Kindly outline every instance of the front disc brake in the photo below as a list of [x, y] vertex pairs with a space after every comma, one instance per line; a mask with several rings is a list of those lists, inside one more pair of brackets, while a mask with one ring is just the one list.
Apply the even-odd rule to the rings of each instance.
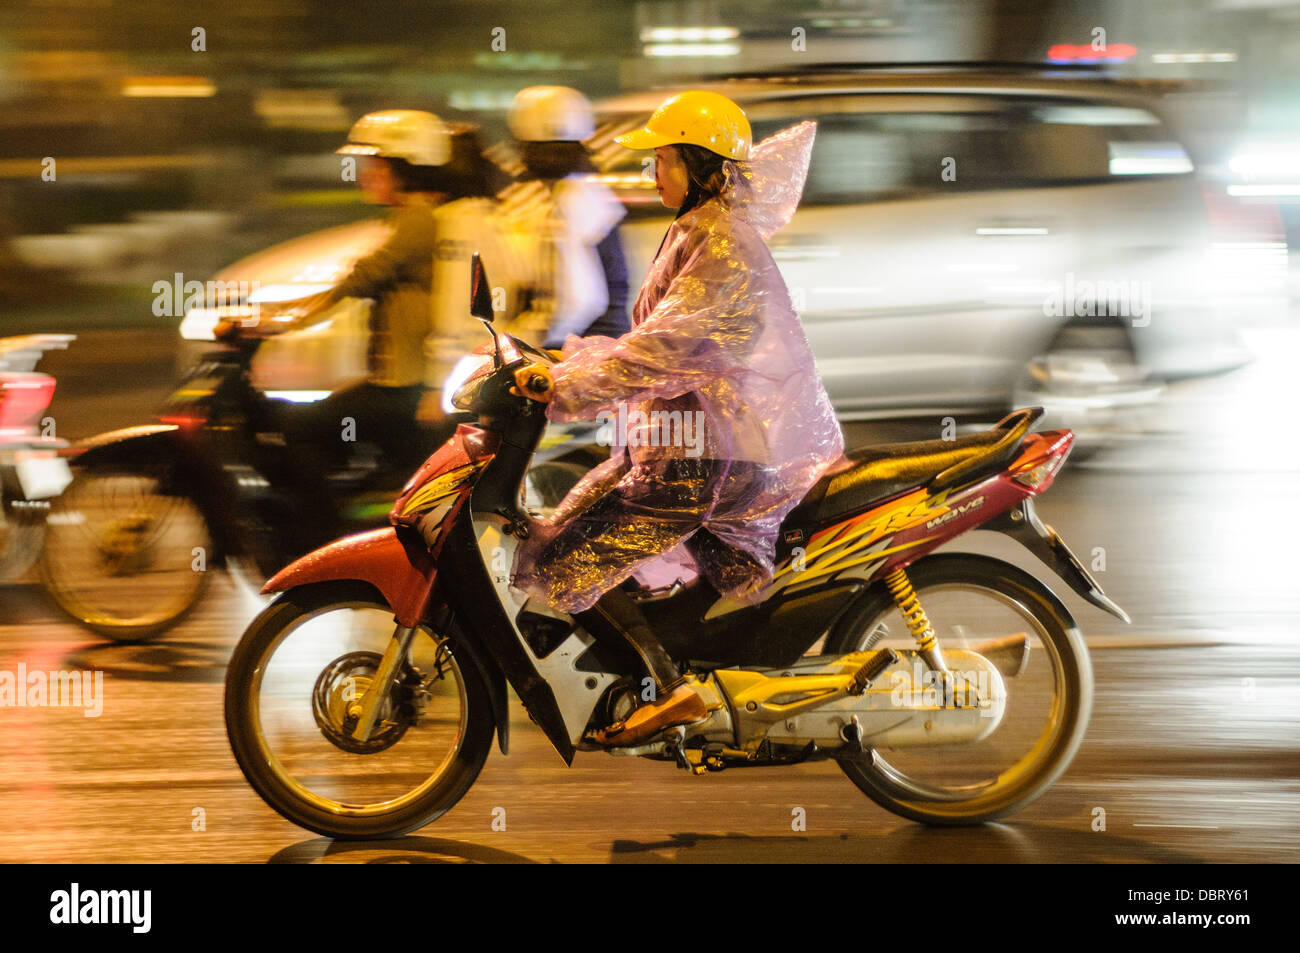
[[382, 661], [382, 656], [375, 652], [357, 651], [341, 656], [322, 670], [313, 689], [312, 698], [313, 716], [324, 737], [338, 748], [355, 754], [371, 754], [386, 750], [401, 738], [414, 719], [414, 710], [404, 697], [409, 694], [408, 678], [399, 679], [384, 703], [369, 739], [360, 741], [352, 736], [361, 714], [362, 702]]

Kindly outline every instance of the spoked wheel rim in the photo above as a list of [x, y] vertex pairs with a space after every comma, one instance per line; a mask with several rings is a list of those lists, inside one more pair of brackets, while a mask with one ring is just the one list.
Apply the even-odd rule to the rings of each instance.
[[[1006, 709], [997, 728], [982, 741], [945, 745], [871, 749], [867, 756], [875, 781], [903, 800], [956, 805], [996, 798], [1023, 788], [1038, 779], [1057, 757], [1056, 749], [1066, 729], [1065, 702], [1069, 688], [1069, 672], [1047, 627], [1024, 602], [1004, 592], [971, 583], [946, 583], [915, 588], [936, 632], [941, 648], [949, 652], [949, 668], [959, 670], [958, 656], [950, 650], [968, 649], [1024, 633], [1029, 645], [1027, 660], [1019, 674], [1008, 674], [1015, 667], [1011, 658], [997, 658], [1007, 693]], [[856, 647], [866, 646], [878, 625], [885, 622], [889, 635], [873, 642], [873, 648], [914, 649], [915, 645], [897, 610], [891, 608], [877, 614], [863, 629]], [[980, 602], [990, 604], [990, 612], [972, 612], [971, 605]], [[934, 699], [943, 697], [936, 683]], [[849, 765], [863, 771], [865, 764]]]
[[370, 686], [364, 671], [373, 674], [393, 632], [392, 610], [378, 603], [348, 602], [326, 606], [299, 616], [266, 643], [255, 663], [247, 690], [248, 713], [261, 759], [281, 786], [303, 805], [337, 816], [368, 818], [397, 813], [424, 799], [443, 779], [460, 754], [468, 729], [469, 708], [464, 673], [446, 641], [425, 628], [419, 628], [369, 743], [346, 737], [348, 726], [337, 721], [347, 678], [353, 677], [353, 700], [360, 704]]
[[42, 578], [59, 605], [86, 625], [128, 629], [147, 629], [173, 621], [195, 603], [205, 584], [208, 560], [212, 557], [211, 538], [202, 512], [189, 497], [159, 492], [160, 479], [156, 476], [115, 472], [83, 475], [51, 507], [42, 559]]

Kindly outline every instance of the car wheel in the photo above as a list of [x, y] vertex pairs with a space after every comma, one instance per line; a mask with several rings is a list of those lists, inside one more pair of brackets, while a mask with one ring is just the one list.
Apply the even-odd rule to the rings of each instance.
[[1137, 357], [1128, 329], [1119, 320], [1102, 318], [1086, 322], [1073, 322], [1060, 328], [1043, 351], [1030, 360], [1013, 393], [1013, 407], [1043, 406], [1044, 413], [1035, 430], [1070, 429], [1076, 433], [1072, 458], [1076, 461], [1143, 431], [1146, 413], [1163, 391], [1163, 384], [1149, 373]]

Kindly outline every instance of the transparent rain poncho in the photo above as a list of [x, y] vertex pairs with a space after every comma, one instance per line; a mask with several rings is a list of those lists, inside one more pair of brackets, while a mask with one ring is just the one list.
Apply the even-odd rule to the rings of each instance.
[[758, 143], [745, 163], [730, 164], [722, 193], [681, 214], [671, 225], [634, 304], [632, 331], [620, 337], [568, 338], [561, 362], [553, 368], [554, 390], [547, 416], [554, 421], [599, 420], [613, 445], [611, 458], [586, 476], [519, 549], [514, 586], [570, 614], [592, 607], [602, 594], [683, 543], [705, 576], [724, 595], [748, 602], [771, 576], [780, 522], [843, 451], [842, 435], [787, 288], [764, 241], [791, 219], [803, 191], [816, 125], [805, 121]]

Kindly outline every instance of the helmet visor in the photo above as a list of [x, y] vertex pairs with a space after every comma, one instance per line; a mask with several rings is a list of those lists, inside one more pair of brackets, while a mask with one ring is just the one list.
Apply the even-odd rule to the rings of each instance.
[[676, 143], [672, 137], [643, 128], [614, 138], [618, 144], [632, 150], [647, 150]]

